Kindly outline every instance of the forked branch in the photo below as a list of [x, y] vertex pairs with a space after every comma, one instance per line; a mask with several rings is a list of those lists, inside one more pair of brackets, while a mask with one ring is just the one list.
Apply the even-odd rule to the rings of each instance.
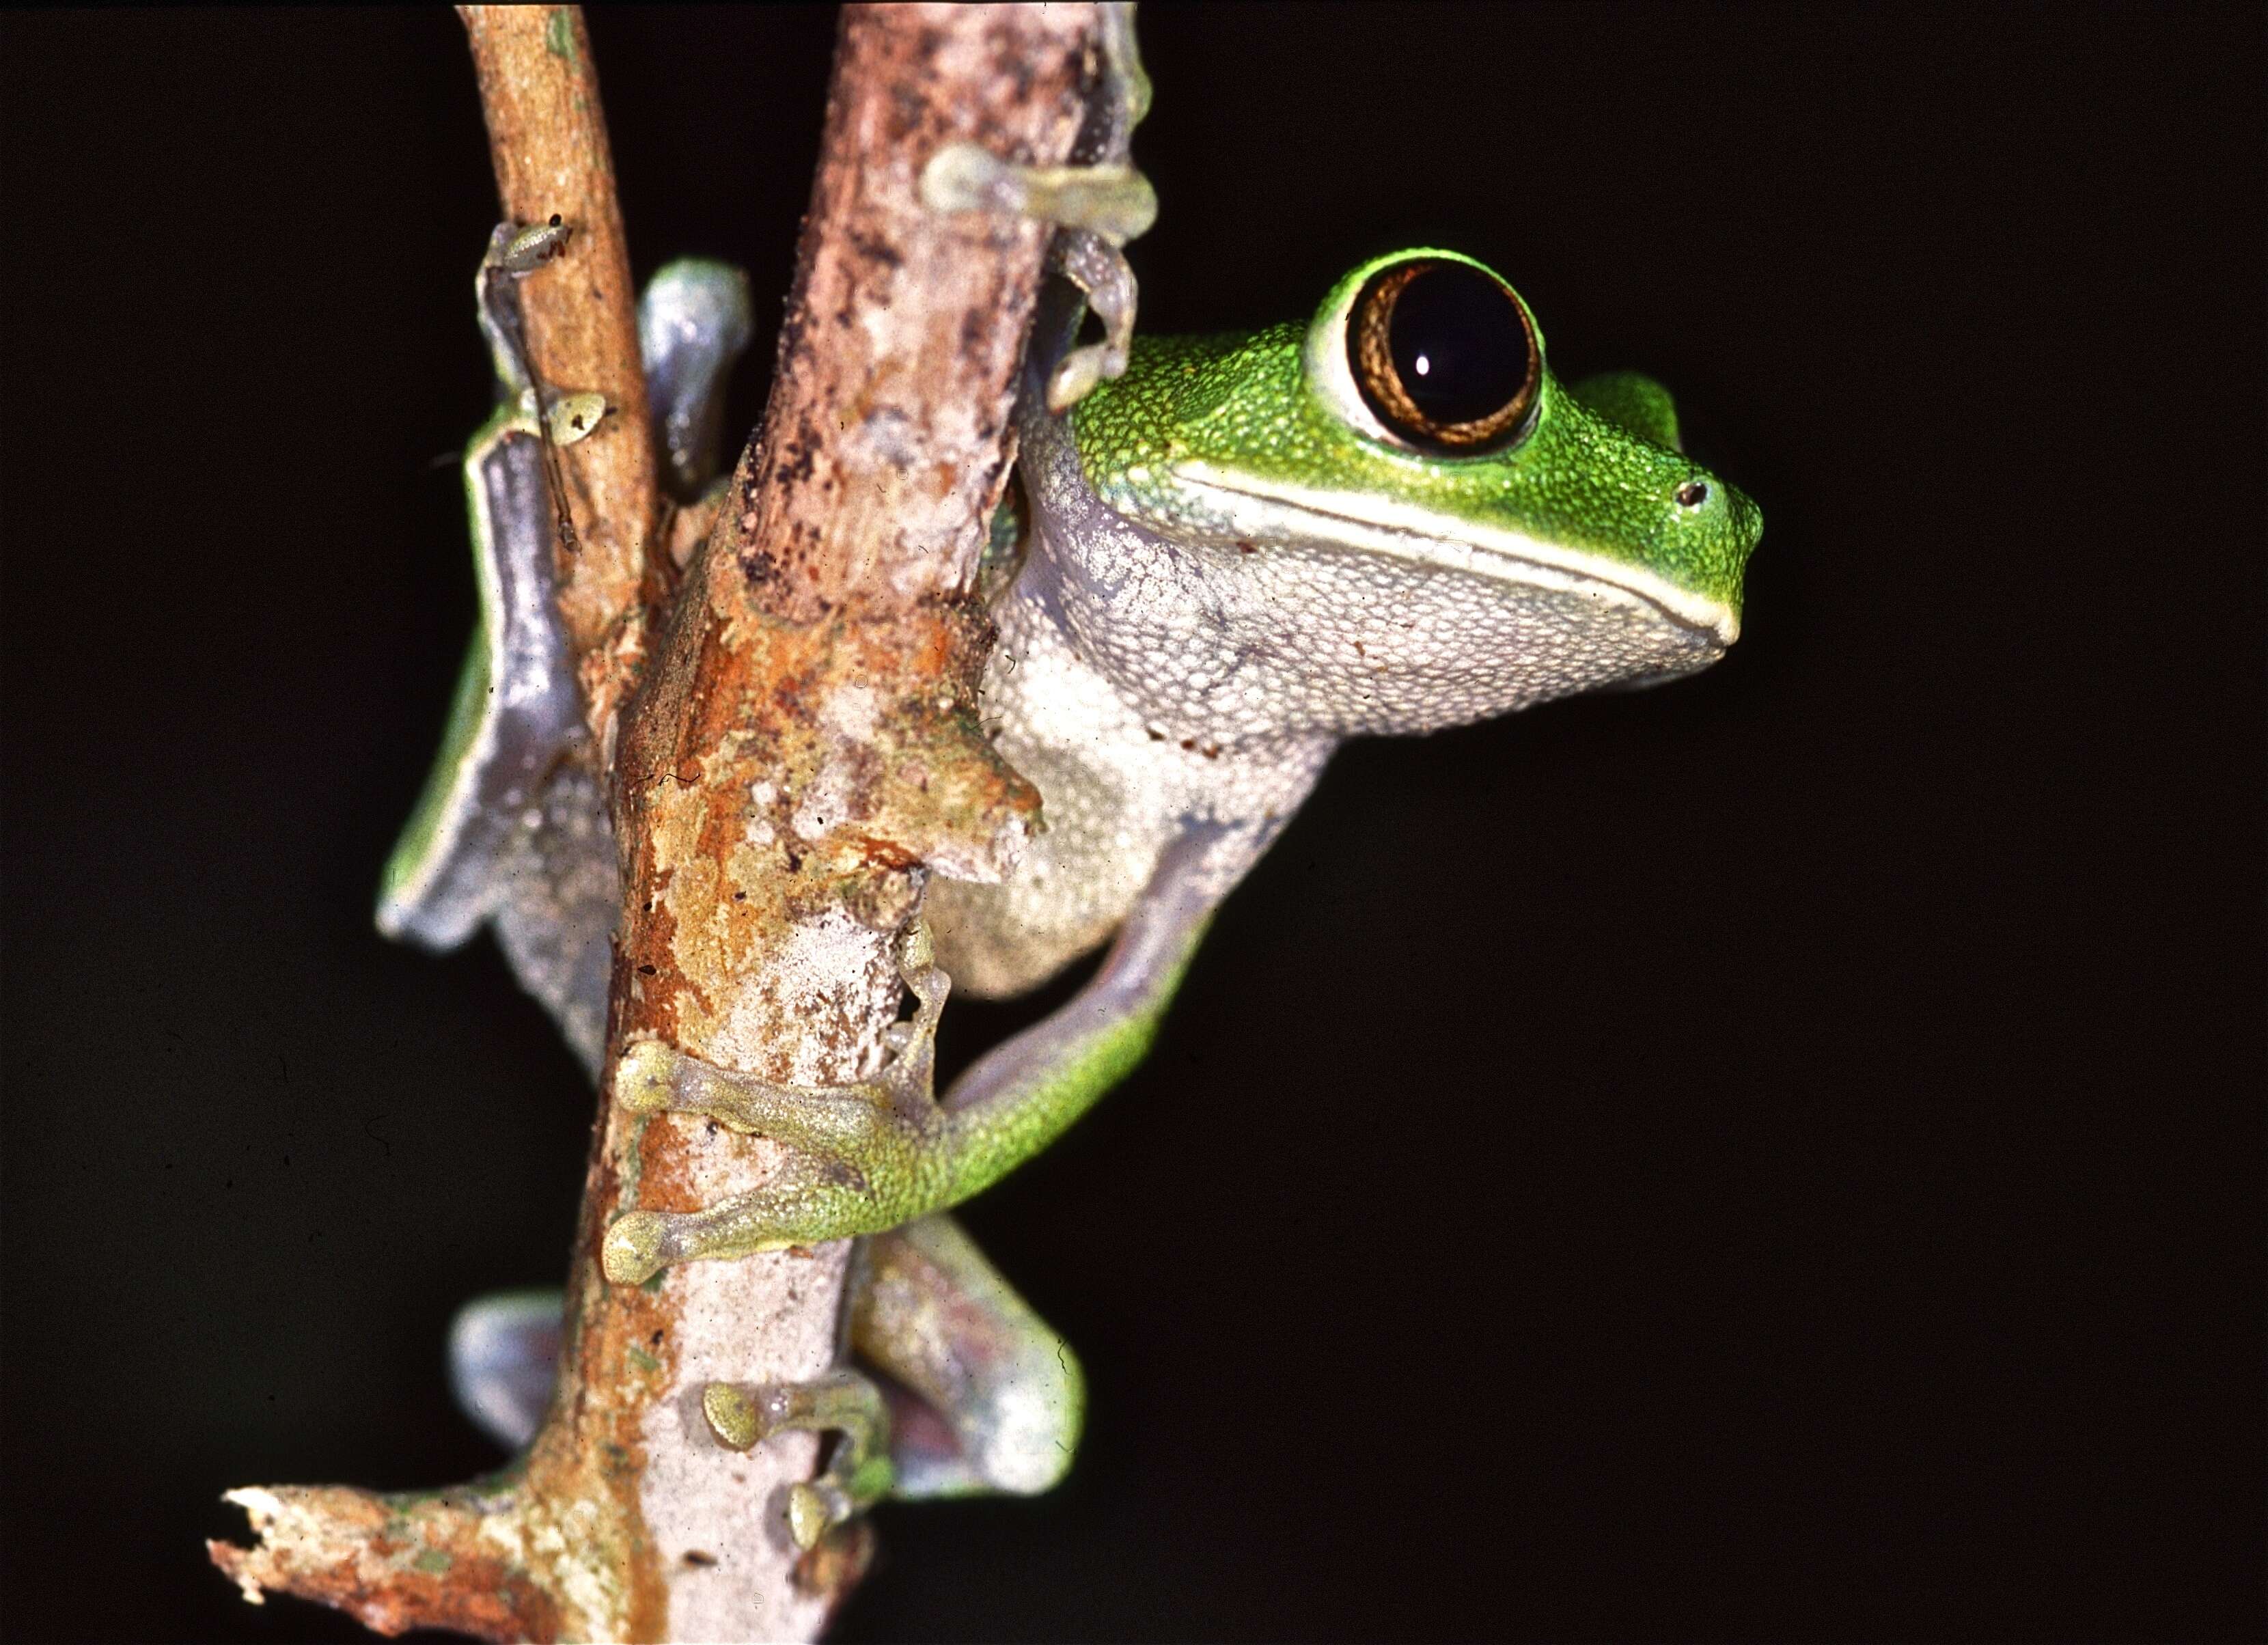
[[[923, 163], [946, 143], [972, 142], [1010, 161], [1059, 165], [1068, 155], [1096, 67], [1095, 7], [848, 7], [838, 47], [823, 146], [763, 430], [741, 457], [718, 529], [692, 563], [621, 732], [615, 778], [626, 894], [611, 1004], [608, 1070], [630, 1036], [661, 1036], [706, 1060], [785, 1082], [840, 1083], [872, 1072], [900, 1002], [891, 936], [918, 905], [926, 864], [997, 874], [1037, 803], [976, 727], [973, 697], [990, 631], [969, 592], [986, 518], [1006, 480], [1017, 369], [1042, 262], [1042, 231], [1016, 218], [931, 215], [915, 194]], [[777, 1153], [679, 1117], [608, 1110], [601, 1117], [576, 1241], [560, 1394], [529, 1453], [497, 1479], [434, 1494], [280, 1486], [232, 1494], [252, 1512], [259, 1545], [211, 1550], [252, 1598], [275, 1589], [340, 1606], [383, 1633], [436, 1625], [495, 1640], [813, 1638], [857, 1577], [863, 1526], [797, 1555], [779, 1512], [785, 1487], [814, 1470], [810, 1436], [784, 1435], [746, 1455], [719, 1446], [697, 1408], [703, 1385], [809, 1378], [834, 1361], [846, 1246], [674, 1267], [649, 1287], [609, 1286], [598, 1267], [600, 1237], [622, 1208], [688, 1209], [761, 1187]], [[578, 546], [561, 592], [602, 749], [646, 650], [657, 500], [622, 237], [587, 36], [575, 10], [467, 9], [503, 197], [515, 220], [563, 217], [589, 279], [529, 281], [526, 329], [539, 375], [608, 396], [620, 425], [563, 454]]]

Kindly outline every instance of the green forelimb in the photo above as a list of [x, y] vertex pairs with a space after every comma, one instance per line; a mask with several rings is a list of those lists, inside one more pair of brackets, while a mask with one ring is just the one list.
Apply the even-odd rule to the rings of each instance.
[[659, 1042], [642, 1042], [622, 1058], [615, 1083], [615, 1100], [637, 1110], [690, 1112], [783, 1142], [790, 1154], [781, 1178], [763, 1190], [693, 1213], [630, 1210], [608, 1229], [601, 1258], [609, 1280], [637, 1284], [672, 1262], [733, 1257], [896, 1228], [965, 1200], [1048, 1146], [1142, 1059], [1223, 888], [1206, 867], [1218, 831], [1193, 828], [1168, 851], [1095, 978], [1061, 1010], [979, 1060], [939, 1103], [931, 1096], [934, 1030], [948, 984], [932, 959], [926, 930], [913, 926], [901, 947], [901, 970], [921, 1005], [915, 1018], [895, 1031], [898, 1054], [874, 1081], [839, 1088], [778, 1086], [703, 1063]]

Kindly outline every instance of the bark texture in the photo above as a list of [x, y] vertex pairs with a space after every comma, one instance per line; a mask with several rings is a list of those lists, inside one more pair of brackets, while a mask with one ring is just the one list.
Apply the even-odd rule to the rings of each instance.
[[[622, 732], [615, 778], [625, 889], [611, 1009], [608, 1078], [628, 1038], [659, 1035], [711, 1061], [785, 1081], [836, 1083], [872, 1073], [901, 1005], [892, 935], [917, 910], [926, 872], [996, 877], [1012, 860], [1037, 796], [996, 757], [973, 712], [990, 627], [969, 592], [987, 520], [1012, 461], [1011, 405], [1045, 241], [1038, 227], [1010, 219], [930, 215], [916, 195], [922, 165], [945, 143], [971, 140], [1008, 160], [1053, 165], [1067, 158], [1098, 69], [1095, 7], [853, 6], [844, 11], [823, 146], [762, 435], [743, 453], [718, 526], [693, 561]], [[569, 1287], [570, 1329], [558, 1398], [532, 1450], [503, 1476], [439, 1493], [387, 1495], [335, 1486], [239, 1491], [261, 1543], [211, 1551], [252, 1598], [267, 1587], [337, 1604], [382, 1632], [441, 1625], [490, 1639], [721, 1640], [814, 1638], [865, 1564], [863, 1522], [798, 1556], [781, 1514], [785, 1486], [815, 1470], [812, 1436], [782, 1435], [744, 1455], [717, 1444], [698, 1410], [704, 1383], [807, 1378], [836, 1357], [848, 1244], [674, 1267], [644, 1287], [609, 1286], [597, 1260], [604, 1229], [622, 1209], [690, 1210], [762, 1186], [779, 1161], [777, 1147], [678, 1116], [634, 1116], [606, 1103], [600, 1117]], [[556, 321], [532, 305], [526, 323], [539, 372], [616, 397], [607, 373], [637, 361], [628, 280], [587, 41], [572, 11], [500, 15], [468, 9], [507, 211], [523, 221], [567, 216], [589, 279], [527, 283], [618, 314]], [[645, 562], [657, 501], [641, 392], [622, 398], [642, 476], [596, 460], [568, 482], [584, 543], [561, 594], [584, 653], [600, 747], [613, 745], [601, 696], [636, 679], [646, 601], [666, 573]], [[548, 187], [578, 194], [593, 232]]]

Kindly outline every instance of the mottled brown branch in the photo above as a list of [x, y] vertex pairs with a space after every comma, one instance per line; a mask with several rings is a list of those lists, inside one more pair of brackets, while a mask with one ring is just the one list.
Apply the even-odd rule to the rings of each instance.
[[557, 453], [574, 542], [562, 545], [558, 601], [581, 666], [587, 720], [600, 748], [609, 747], [617, 714], [643, 660], [647, 630], [641, 597], [660, 508], [637, 325], [636, 296], [594, 63], [579, 6], [460, 6], [476, 70], [503, 218], [520, 224], [541, 223], [557, 214], [573, 231], [558, 264], [519, 286], [519, 299], [532, 369], [554, 391], [601, 393], [611, 412], [598, 432]]
[[[851, 6], [845, 11], [821, 159], [762, 440], [743, 453], [719, 526], [693, 563], [641, 694], [623, 719], [615, 783], [626, 890], [613, 995], [608, 1070], [631, 1036], [661, 1036], [711, 1061], [784, 1081], [837, 1083], [872, 1073], [900, 1003], [892, 935], [917, 910], [926, 872], [998, 875], [1037, 807], [1035, 793], [997, 759], [973, 712], [990, 626], [969, 591], [987, 519], [1012, 461], [1010, 414], [1045, 237], [1028, 223], [928, 214], [915, 195], [921, 166], [946, 143], [972, 140], [1006, 159], [1049, 164], [1067, 159], [1097, 67], [1095, 7]], [[810, 1435], [782, 1435], [744, 1455], [718, 1445], [698, 1413], [703, 1385], [810, 1377], [835, 1359], [848, 1243], [672, 1268], [649, 1287], [608, 1285], [597, 1261], [606, 1226], [623, 1208], [692, 1209], [762, 1185], [777, 1150], [675, 1115], [637, 1117], [608, 1104], [593, 1155], [569, 1290], [571, 1324], [559, 1395], [538, 1438], [511, 1475], [446, 1492], [397, 1496], [340, 1487], [277, 1487], [232, 1494], [252, 1514], [260, 1545], [211, 1552], [251, 1597], [274, 1589], [339, 1605], [383, 1633], [430, 1624], [493, 1639], [718, 1640], [814, 1638], [863, 1568], [863, 1523], [798, 1557], [780, 1512], [786, 1487], [816, 1465]], [[572, 11], [499, 18], [468, 10], [507, 212], [522, 219], [588, 211], [588, 279], [528, 282], [537, 371], [559, 386], [617, 394], [610, 372], [629, 370], [615, 446], [635, 445], [638, 470], [588, 462], [568, 477], [585, 542], [563, 595], [599, 708], [637, 669], [642, 539], [623, 527], [653, 488], [620, 231], [585, 38]], [[545, 319], [538, 291], [616, 316]]]
[[[901, 1000], [891, 938], [918, 905], [924, 863], [997, 875], [1036, 806], [1036, 794], [998, 762], [974, 713], [989, 624], [969, 594], [986, 519], [1006, 480], [1017, 373], [1045, 239], [1029, 224], [931, 215], [916, 198], [920, 168], [946, 143], [973, 140], [1009, 159], [1058, 163], [1070, 153], [1093, 69], [1094, 7], [849, 7], [845, 12], [821, 160], [761, 441], [743, 453], [720, 524], [693, 566], [622, 738], [617, 775], [627, 889], [615, 990], [614, 1051], [631, 1035], [657, 1034], [711, 1061], [781, 1081], [839, 1083], [872, 1073]], [[811, 1467], [811, 1448], [776, 1442], [732, 1461], [688, 1414], [705, 1381], [765, 1382], [812, 1376], [829, 1364], [848, 1253], [840, 1246], [674, 1267], [653, 1293], [606, 1287], [585, 1264], [585, 1342], [659, 1331], [663, 1361], [638, 1437], [648, 1462], [639, 1506], [670, 1586], [674, 1637], [702, 1637], [770, 1603], [773, 1627], [800, 1638], [818, 1628], [856, 1560], [821, 1545], [829, 1568], [801, 1568], [792, 1610], [768, 1600], [792, 1560], [777, 1506], [784, 1487]], [[762, 1186], [777, 1153], [683, 1116], [637, 1117], [611, 1111], [587, 1195], [586, 1258], [615, 1207], [689, 1210]], [[718, 1524], [733, 1525], [734, 1565], [686, 1568], [688, 1553], [713, 1550]]]

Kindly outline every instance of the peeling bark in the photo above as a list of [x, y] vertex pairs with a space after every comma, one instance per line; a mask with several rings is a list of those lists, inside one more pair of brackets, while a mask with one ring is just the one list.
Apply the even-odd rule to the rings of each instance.
[[[974, 713], [990, 625], [970, 592], [986, 521], [1012, 461], [1011, 409], [1046, 237], [1022, 221], [925, 213], [916, 179], [938, 147], [966, 140], [1020, 163], [1066, 159], [1098, 69], [1094, 6], [846, 8], [819, 167], [763, 431], [742, 454], [722, 518], [690, 565], [639, 696], [622, 719], [615, 787], [625, 891], [611, 1007], [608, 1078], [628, 1038], [659, 1035], [709, 1060], [786, 1082], [843, 1083], [873, 1073], [901, 1002], [892, 934], [917, 911], [927, 871], [995, 878], [1008, 867], [1038, 798], [994, 753]], [[611, 1217], [633, 1206], [686, 1211], [761, 1187], [779, 1151], [680, 1115], [639, 1116], [602, 1107], [569, 1282], [570, 1327], [559, 1391], [542, 1432], [512, 1472], [452, 1491], [399, 1496], [340, 1487], [275, 1487], [232, 1494], [252, 1513], [260, 1545], [210, 1551], [254, 1599], [266, 1588], [339, 1605], [382, 1632], [438, 1625], [492, 1640], [814, 1638], [863, 1569], [868, 1530], [858, 1523], [799, 1558], [782, 1522], [785, 1487], [815, 1472], [814, 1438], [784, 1435], [744, 1455], [718, 1445], [698, 1411], [703, 1384], [803, 1379], [836, 1358], [849, 1243], [673, 1268], [645, 1287], [609, 1286], [597, 1259]], [[563, 454], [580, 549], [561, 586], [600, 748], [611, 747], [613, 704], [638, 675], [648, 607], [666, 572], [645, 559], [657, 508], [627, 271], [586, 36], [572, 8], [524, 14], [468, 8], [506, 213], [522, 220], [568, 216], [591, 277], [527, 282], [529, 344], [547, 381], [606, 393], [621, 426]]]

